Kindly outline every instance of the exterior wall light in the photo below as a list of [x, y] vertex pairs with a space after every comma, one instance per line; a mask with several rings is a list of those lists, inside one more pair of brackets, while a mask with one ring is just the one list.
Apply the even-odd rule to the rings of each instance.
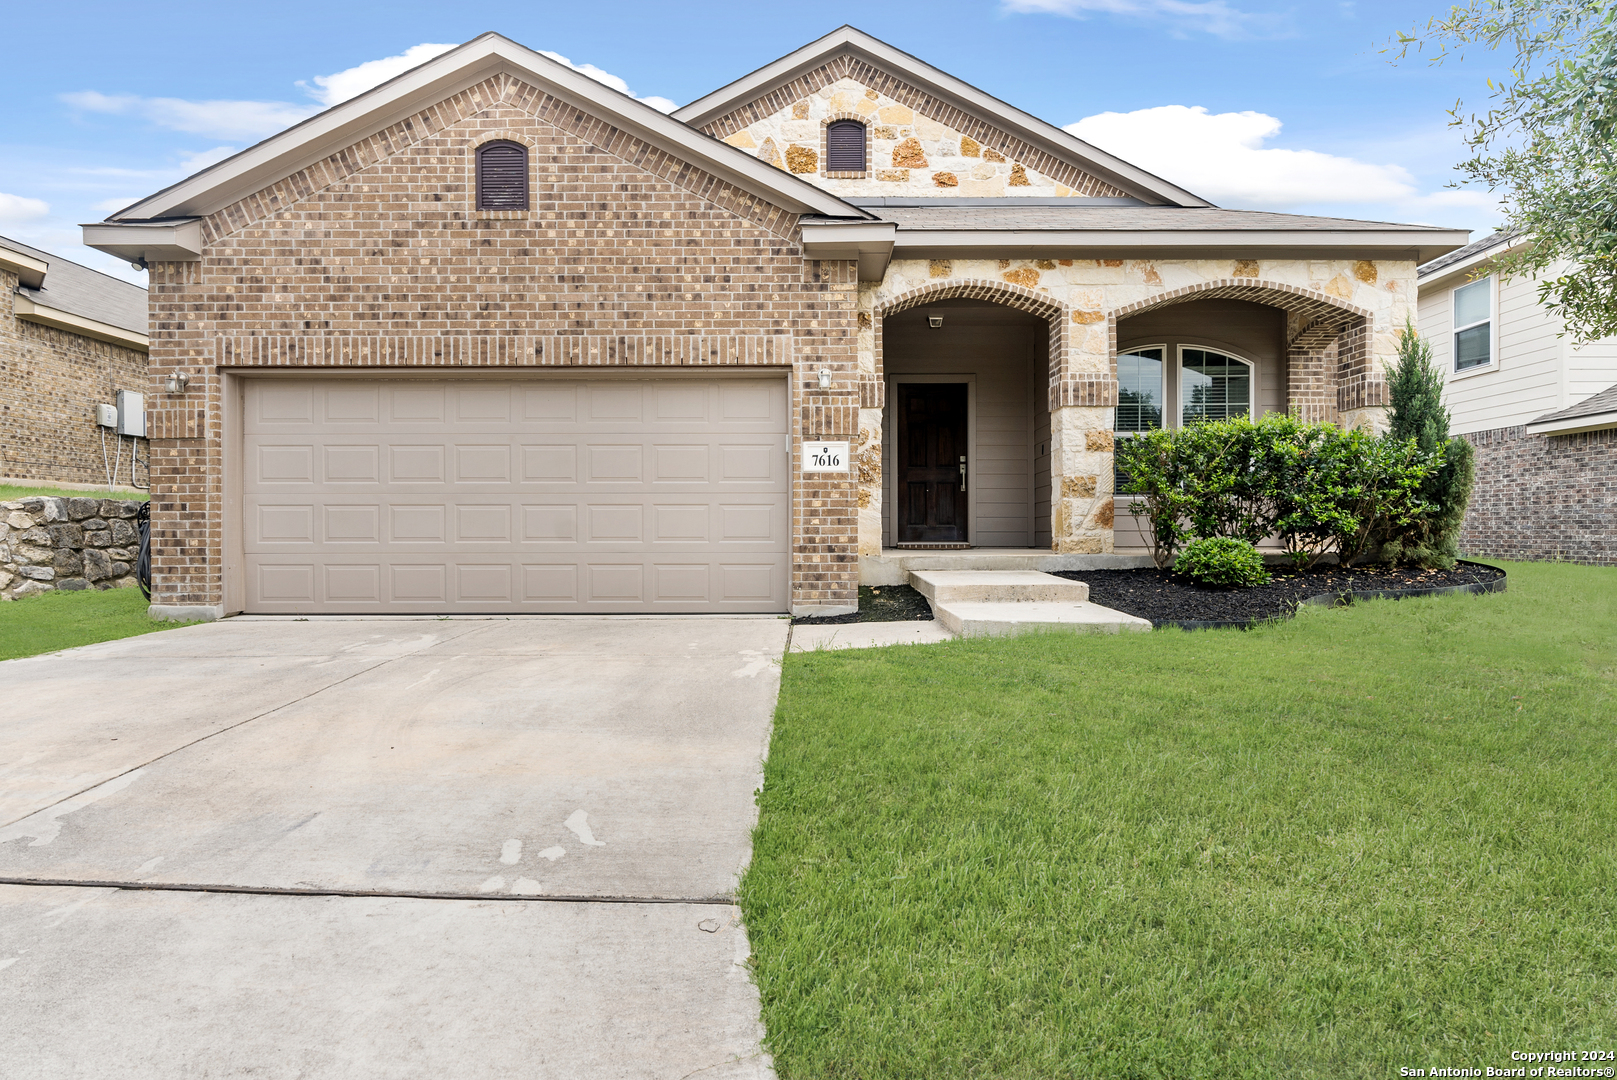
[[818, 385], [820, 390], [828, 390], [832, 389], [833, 383], [833, 372], [828, 368], [822, 367], [818, 373]]
[[168, 376], [165, 386], [166, 392], [170, 394], [185, 394], [189, 383], [189, 375], [183, 372], [176, 372]]
[[940, 314], [934, 314], [927, 317], [928, 324], [932, 329], [937, 329], [943, 326], [944, 317]]

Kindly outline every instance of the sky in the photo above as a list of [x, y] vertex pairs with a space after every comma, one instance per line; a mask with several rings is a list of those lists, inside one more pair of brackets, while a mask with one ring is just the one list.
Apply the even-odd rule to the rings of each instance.
[[1498, 221], [1496, 199], [1486, 191], [1450, 189], [1466, 147], [1447, 113], [1458, 101], [1479, 108], [1508, 59], [1484, 53], [1434, 66], [1418, 58], [1390, 64], [1388, 40], [1448, 8], [1423, 0], [962, 0], [789, 6], [758, 3], [487, 2], [479, 6], [401, 1], [379, 4], [283, 0], [268, 19], [263, 7], [193, 3], [22, 5], [8, 13], [8, 108], [0, 117], [0, 233], [143, 285], [146, 274], [81, 244], [79, 224], [96, 220], [480, 33], [492, 29], [666, 110], [693, 100], [847, 23], [1224, 207], [1432, 224], [1485, 232]]

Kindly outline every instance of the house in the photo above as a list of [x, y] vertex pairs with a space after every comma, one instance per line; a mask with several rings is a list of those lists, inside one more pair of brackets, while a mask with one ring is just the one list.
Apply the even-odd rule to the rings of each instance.
[[1465, 436], [1476, 448], [1477, 481], [1461, 537], [1462, 551], [1473, 556], [1617, 564], [1617, 339], [1607, 338], [1578, 347], [1562, 335], [1562, 323], [1538, 301], [1538, 281], [1526, 278], [1504, 278], [1492, 272], [1492, 260], [1524, 243], [1520, 237], [1499, 232], [1423, 265], [1418, 272], [1418, 324], [1447, 380], [1445, 397], [1453, 433]]
[[137, 453], [144, 462], [143, 416], [137, 401], [127, 397], [124, 425], [98, 426], [97, 405], [117, 406], [119, 390], [142, 395], [147, 388], [147, 290], [5, 237], [0, 237], [0, 482], [40, 482], [107, 486], [112, 478], [111, 465], [120, 463], [119, 484], [144, 483], [144, 466], [137, 477], [128, 472]]
[[1347, 424], [1379, 424], [1398, 330], [1415, 309], [1415, 267], [1463, 245], [1468, 234], [1446, 229], [1222, 209], [847, 26], [667, 115], [496, 34], [486, 34], [84, 229], [87, 244], [150, 267], [154, 614], [189, 618], [248, 612], [848, 612], [860, 581], [896, 580], [914, 562], [1083, 568], [1139, 561], [1116, 550], [1112, 446], [1121, 391], [1124, 428], [1279, 408]]

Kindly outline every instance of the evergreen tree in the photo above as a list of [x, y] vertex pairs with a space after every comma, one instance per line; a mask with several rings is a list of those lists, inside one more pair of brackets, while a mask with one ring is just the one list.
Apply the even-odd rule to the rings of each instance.
[[1382, 539], [1380, 559], [1391, 562], [1411, 562], [1425, 567], [1452, 568], [1458, 553], [1458, 540], [1474, 482], [1474, 449], [1466, 439], [1449, 436], [1449, 414], [1442, 402], [1443, 374], [1432, 362], [1430, 346], [1406, 319], [1406, 326], [1400, 333], [1398, 360], [1387, 369], [1387, 382], [1390, 405], [1388, 439], [1415, 440], [1422, 451], [1442, 459], [1423, 487], [1423, 499], [1434, 507], [1431, 512]]

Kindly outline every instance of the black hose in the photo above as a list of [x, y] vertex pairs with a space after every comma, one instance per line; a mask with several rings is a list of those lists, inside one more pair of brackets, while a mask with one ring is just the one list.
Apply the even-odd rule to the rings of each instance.
[[151, 595], [150, 524], [150, 502], [142, 502], [136, 514], [136, 523], [138, 531], [139, 543], [136, 564], [136, 574], [137, 582], [145, 598], [150, 601]]

